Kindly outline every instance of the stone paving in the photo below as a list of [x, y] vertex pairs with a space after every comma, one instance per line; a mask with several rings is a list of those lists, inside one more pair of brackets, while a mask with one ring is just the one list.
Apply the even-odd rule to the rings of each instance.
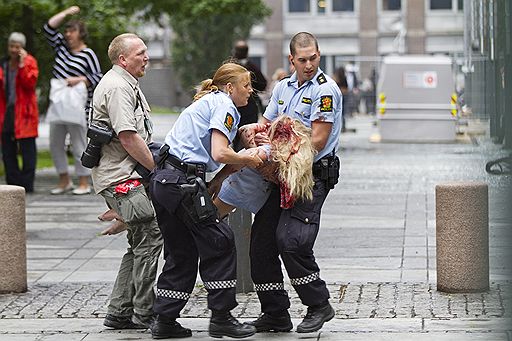
[[[435, 318], [440, 319], [463, 318], [508, 318], [512, 317], [510, 299], [511, 283], [498, 284], [493, 283], [489, 291], [484, 293], [462, 294], [450, 294], [439, 292], [432, 284], [418, 283], [368, 283], [366, 284], [328, 284], [331, 295], [331, 302], [336, 312], [336, 318], [342, 319], [371, 318]], [[27, 294], [9, 294], [0, 296], [0, 318], [9, 319], [95, 318], [105, 317], [109, 297], [112, 287], [112, 282], [95, 282], [93, 283], [38, 283], [31, 286]], [[210, 316], [206, 305], [206, 290], [198, 283], [181, 315], [184, 318], [200, 318]], [[256, 293], [237, 294], [239, 305], [232, 313], [238, 317], [258, 317], [260, 310]], [[292, 307], [290, 311], [292, 317], [297, 318], [304, 316], [305, 310], [291, 286], [287, 285], [287, 289], [291, 296]]]
[[[337, 316], [319, 332], [303, 335], [294, 333], [256, 335], [253, 339], [269, 339], [292, 340], [307, 338], [330, 340], [512, 340], [512, 268], [510, 191], [511, 176], [491, 176], [484, 171], [485, 163], [506, 153], [484, 136], [462, 139], [453, 144], [383, 144], [369, 142], [376, 129], [369, 117], [355, 117], [349, 121], [349, 127], [357, 130], [356, 134], [344, 134], [341, 139], [342, 176], [340, 184], [330, 193], [323, 210], [320, 231], [315, 248], [315, 254], [321, 269], [321, 277], [327, 282]], [[0, 295], [0, 340], [46, 341], [55, 340], [127, 340], [150, 339], [148, 331], [111, 332], [101, 326], [109, 296], [126, 243], [124, 234], [106, 237], [97, 235], [106, 225], [95, 218], [107, 207], [99, 196], [48, 195], [48, 191], [57, 181], [52, 169], [38, 171], [35, 194], [27, 196], [27, 256], [29, 289], [28, 293]], [[437, 183], [454, 180], [485, 181], [489, 186], [490, 289], [487, 293], [469, 294], [448, 294], [436, 291], [435, 189]], [[206, 333], [209, 313], [206, 307], [205, 291], [199, 278], [196, 287], [182, 314], [181, 322], [194, 330], [194, 339], [209, 338]], [[256, 317], [260, 311], [255, 293], [242, 293], [237, 296], [239, 306], [232, 312], [244, 320]], [[306, 312], [287, 280], [286, 285], [291, 298], [291, 315], [296, 326]], [[157, 140], [161, 140], [176, 117], [156, 117]], [[37, 145], [45, 146], [48, 134], [44, 125]]]

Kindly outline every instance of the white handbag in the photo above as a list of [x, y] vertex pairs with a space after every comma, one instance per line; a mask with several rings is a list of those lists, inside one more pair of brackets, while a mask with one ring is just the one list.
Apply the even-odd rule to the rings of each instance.
[[56, 123], [77, 124], [82, 126], [86, 126], [86, 116], [85, 107], [88, 96], [87, 88], [84, 82], [80, 82], [74, 86], [68, 86], [65, 79], [56, 79], [51, 79], [50, 96], [49, 94], [50, 104], [47, 111], [46, 120], [50, 123]]

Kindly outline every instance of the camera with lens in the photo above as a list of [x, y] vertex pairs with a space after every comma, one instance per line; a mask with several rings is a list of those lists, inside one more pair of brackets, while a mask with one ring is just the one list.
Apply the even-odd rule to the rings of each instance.
[[83, 166], [88, 168], [92, 168], [98, 165], [101, 157], [101, 149], [104, 144], [108, 144], [113, 139], [114, 133], [112, 129], [101, 122], [91, 122], [88, 129], [87, 134], [88, 139], [89, 137], [89, 142], [86, 148], [81, 157], [81, 162]]

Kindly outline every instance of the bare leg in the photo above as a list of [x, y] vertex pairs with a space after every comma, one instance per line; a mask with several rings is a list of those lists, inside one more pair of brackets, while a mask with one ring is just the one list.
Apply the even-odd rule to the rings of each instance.
[[101, 235], [114, 235], [119, 233], [127, 229], [127, 228], [126, 224], [122, 221], [118, 220], [115, 220], [109, 227], [101, 232]]
[[213, 201], [218, 210], [219, 216], [222, 219], [230, 213], [236, 208], [224, 202], [217, 197], [213, 200]]
[[89, 188], [89, 176], [79, 176], [79, 183], [78, 188], [82, 189], [86, 189]]
[[63, 174], [59, 174], [59, 179], [58, 188], [62, 188], [63, 189], [67, 187], [71, 182], [71, 181], [70, 177], [68, 173], [61, 173]]
[[62, 173], [60, 174], [59, 175], [59, 182], [57, 186], [50, 191], [51, 194], [62, 194], [73, 189], [73, 184], [70, 178], [68, 173]]
[[117, 213], [114, 209], [110, 209], [99, 216], [98, 215], [98, 219], [101, 221], [111, 221], [115, 219], [121, 221], [122, 221], [122, 218]]

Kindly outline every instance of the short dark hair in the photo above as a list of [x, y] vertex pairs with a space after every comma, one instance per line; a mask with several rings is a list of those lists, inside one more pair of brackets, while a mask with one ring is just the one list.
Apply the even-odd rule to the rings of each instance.
[[88, 36], [88, 32], [86, 26], [84, 22], [79, 20], [70, 20], [65, 24], [64, 28], [65, 30], [69, 29], [73, 30], [77, 30], [79, 31], [79, 35], [81, 40], [84, 41], [86, 40]]
[[244, 41], [238, 41], [235, 45], [233, 51], [233, 56], [234, 58], [239, 60], [242, 59], [246, 59], [248, 56], [248, 46], [246, 42]]
[[310, 33], [306, 32], [299, 32], [293, 36], [290, 42], [290, 53], [292, 56], [295, 55], [297, 46], [298, 47], [308, 47], [314, 44], [317, 50], [319, 50], [317, 39]]

